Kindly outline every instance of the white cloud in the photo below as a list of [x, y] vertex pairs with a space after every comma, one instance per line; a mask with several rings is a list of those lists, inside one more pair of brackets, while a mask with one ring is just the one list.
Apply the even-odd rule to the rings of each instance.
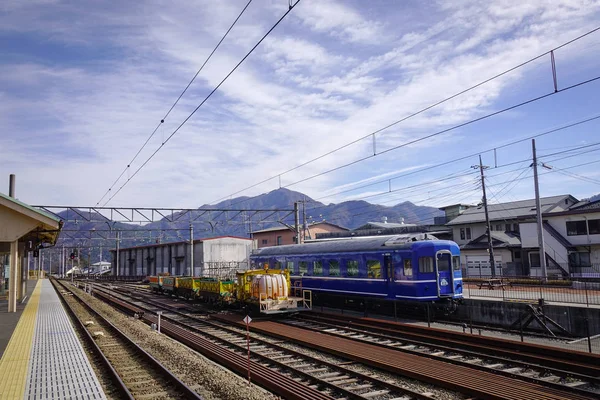
[[[457, 6], [443, 4], [428, 16], [427, 23], [402, 25], [384, 10], [367, 14], [360, 3], [313, 2], [303, 0], [271, 35], [110, 204], [193, 207], [220, 198], [343, 145], [523, 61], [589, 29], [597, 12], [597, 2], [584, 3], [587, 13], [565, 1], [555, 11], [551, 3], [526, 2], [521, 9], [504, 3], [467, 3]], [[166, 8], [158, 1], [138, 6], [96, 8], [62, 4], [9, 5], [0, 19], [0, 36], [37, 37], [45, 46], [41, 49], [14, 46], [11, 57], [0, 62], [0, 125], [5, 133], [0, 138], [0, 172], [17, 171], [24, 200], [33, 202], [94, 204], [128, 163], [241, 9], [241, 3], [222, 2], [176, 3]], [[277, 3], [253, 4], [126, 175], [130, 176], [227, 73], [284, 11]], [[497, 109], [520, 88], [539, 78], [538, 72], [549, 66], [541, 63], [496, 81], [377, 135], [378, 151]], [[459, 131], [290, 187], [316, 197], [450, 158], [455, 151], [467, 148], [474, 135]], [[367, 139], [281, 177], [283, 186], [371, 154], [371, 139]], [[251, 195], [277, 188], [277, 178], [242, 194]], [[574, 63], [585, 55], [583, 50], [568, 54]]]
[[321, 2], [323, 1], [305, 1], [299, 5], [297, 14], [304, 24], [319, 33], [326, 33], [332, 36], [346, 41], [373, 44], [379, 43], [386, 39], [385, 31], [382, 23], [372, 20], [364, 19], [359, 12], [343, 4], [333, 1]]

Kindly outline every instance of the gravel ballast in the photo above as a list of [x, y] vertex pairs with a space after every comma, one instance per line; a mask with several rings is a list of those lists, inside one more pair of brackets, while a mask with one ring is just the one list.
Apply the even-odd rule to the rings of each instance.
[[184, 345], [166, 336], [153, 331], [148, 325], [134, 318], [126, 316], [105, 303], [93, 297], [79, 289], [73, 288], [79, 294], [95, 309], [123, 332], [131, 339], [159, 361], [181, 380], [189, 386], [193, 388], [205, 399], [226, 399], [273, 400], [278, 398], [271, 393], [255, 385], [248, 385], [246, 380], [220, 366]]

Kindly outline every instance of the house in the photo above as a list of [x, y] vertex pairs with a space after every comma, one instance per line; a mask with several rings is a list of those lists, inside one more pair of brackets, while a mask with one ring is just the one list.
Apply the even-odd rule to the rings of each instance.
[[[579, 201], [571, 195], [556, 196], [540, 198], [541, 204], [548, 276], [563, 276], [577, 273], [581, 276], [598, 273], [600, 262], [600, 201], [591, 202]], [[541, 276], [540, 259], [537, 231], [535, 198], [526, 200], [488, 205], [492, 242], [497, 275], [515, 275]], [[491, 276], [484, 206], [455, 205], [442, 208], [446, 212], [447, 226], [452, 228], [453, 238], [461, 248], [461, 262], [466, 274], [472, 276]]]
[[[285, 226], [274, 227], [251, 232], [251, 236], [256, 242], [257, 248], [272, 246], [293, 244], [296, 243], [296, 233], [292, 228]], [[327, 222], [319, 222], [307, 225], [303, 235], [303, 239], [314, 239], [319, 234], [333, 232], [347, 232], [349, 229]]]
[[112, 256], [112, 274], [135, 276], [165, 274], [187, 276], [191, 274], [195, 276], [206, 276], [228, 278], [235, 276], [235, 270], [248, 269], [248, 261], [252, 248], [252, 239], [230, 236], [224, 236], [193, 240], [193, 262], [191, 255], [190, 242], [186, 241], [146, 245], [119, 249], [118, 268], [116, 268], [117, 259], [115, 250], [111, 250]]

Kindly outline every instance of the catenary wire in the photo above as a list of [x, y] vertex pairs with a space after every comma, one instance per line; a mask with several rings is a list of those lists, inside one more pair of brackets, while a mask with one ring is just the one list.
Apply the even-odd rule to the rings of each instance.
[[321, 155], [270, 177], [231, 194], [220, 198], [209, 203], [216, 203], [247, 190], [255, 187], [314, 162], [365, 139], [375, 135], [387, 129], [444, 103], [485, 84], [524, 66], [553, 52], [600, 30], [599, 26], [544, 53], [534, 57], [466, 89], [429, 106], [408, 115], [379, 129]]
[[520, 143], [531, 139], [536, 138], [560, 131], [589, 122], [600, 119], [600, 115], [599, 115], [565, 125], [534, 135], [533, 135], [485, 150], [440, 163], [435, 165], [422, 168], [389, 178], [373, 182], [356, 187], [337, 192], [316, 198], [313, 200], [318, 200], [357, 190], [395, 180], [404, 177], [416, 174], [425, 171], [441, 167], [479, 155]]
[[188, 121], [205, 103], [240, 66], [253, 52], [264, 40], [285, 18], [297, 5], [302, 0], [296, 0], [296, 3], [290, 4], [288, 9], [280, 18], [261, 38], [220, 82], [188, 116], [178, 126], [166, 139], [125, 182], [108, 200], [104, 205], [105, 205], [109, 202], [134, 178], [163, 147]]
[[[486, 188], [490, 187], [494, 187], [504, 185], [508, 182], [515, 182], [524, 180], [529, 179], [529, 176], [525, 176], [517, 179], [491, 184], [493, 185], [486, 185]], [[593, 164], [600, 162], [600, 160], [589, 161], [591, 162], [582, 163], [562, 168], [562, 170], [576, 168]], [[342, 217], [338, 218], [331, 218], [332, 214], [334, 216], [338, 213], [329, 214], [328, 220], [336, 220], [353, 217], [355, 214], [346, 215]], [[558, 171], [551, 170], [551, 171], [540, 173], [539, 176], [542, 176], [558, 172]], [[439, 195], [425, 199], [421, 200], [420, 203], [433, 199], [440, 199]], [[348, 210], [345, 210], [345, 213], [355, 211], [361, 208], [365, 208], [369, 206], [361, 206], [361, 207]], [[473, 190], [468, 191], [458, 192], [456, 193], [459, 194], [473, 192]], [[522, 207], [510, 208], [505, 208], [506, 211], [513, 209], [517, 209]], [[478, 187], [480, 190], [480, 182]]]
[[95, 204], [98, 205], [106, 197], [130, 167], [151, 139], [166, 120], [172, 111], [203, 69], [233, 28], [249, 6], [253, 0], [249, 0], [245, 6], [216, 45], [192, 78], [169, 109], [165, 115], [158, 124], [140, 148], [119, 176], [113, 183], [98, 202]]

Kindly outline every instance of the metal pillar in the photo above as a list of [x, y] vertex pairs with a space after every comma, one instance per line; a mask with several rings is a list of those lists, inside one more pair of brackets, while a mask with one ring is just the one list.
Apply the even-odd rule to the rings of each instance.
[[116, 235], [116, 276], [119, 276], [119, 233], [117, 230]]
[[18, 256], [18, 240], [10, 243], [10, 276], [9, 287], [8, 308], [8, 312], [16, 312], [17, 296], [17, 290], [19, 283], [18, 284], [19, 277], [17, 264]]
[[302, 244], [303, 241], [301, 237], [301, 233], [300, 224], [299, 219], [300, 221], [299, 214], [299, 203], [295, 201], [294, 206], [295, 227], [296, 237], [296, 244]]
[[193, 225], [194, 224], [190, 223], [190, 270], [187, 276], [194, 276], [194, 242], [193, 229]]
[[542, 281], [545, 283], [547, 280], [547, 273], [546, 256], [545, 245], [543, 235], [543, 224], [541, 207], [540, 202], [539, 189], [537, 167], [537, 157], [536, 152], [535, 139], [532, 139], [533, 166], [534, 176], [535, 194], [536, 208], [537, 228], [539, 249], [540, 259], [540, 264], [542, 272]]

